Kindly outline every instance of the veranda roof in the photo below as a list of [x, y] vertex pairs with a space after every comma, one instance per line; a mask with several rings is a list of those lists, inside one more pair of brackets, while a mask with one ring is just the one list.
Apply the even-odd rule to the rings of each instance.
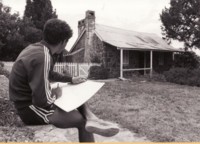
[[122, 49], [149, 50], [169, 51], [181, 51], [169, 45], [161, 38], [155, 34], [149, 33], [137, 32], [129, 30], [119, 29], [121, 28], [116, 28], [108, 26], [96, 24], [95, 27], [95, 32], [100, 39], [105, 42], [114, 46]]

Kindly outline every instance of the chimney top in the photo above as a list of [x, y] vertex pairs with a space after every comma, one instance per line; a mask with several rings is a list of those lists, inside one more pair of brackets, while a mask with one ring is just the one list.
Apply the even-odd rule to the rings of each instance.
[[78, 26], [84, 26], [85, 24], [85, 19], [81, 19], [83, 20], [78, 21]]
[[86, 18], [95, 18], [95, 12], [90, 10], [87, 10], [86, 13]]

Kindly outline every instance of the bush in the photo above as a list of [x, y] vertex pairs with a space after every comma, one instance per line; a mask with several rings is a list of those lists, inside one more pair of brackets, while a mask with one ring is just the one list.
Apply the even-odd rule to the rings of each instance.
[[183, 52], [185, 53], [181, 53], [175, 54], [174, 65], [174, 67], [178, 67], [187, 68], [194, 69], [199, 67], [200, 65], [200, 57], [198, 56], [193, 52]]
[[[3, 75], [7, 77], [8, 78], [9, 78], [10, 72], [8, 70], [4, 69], [4, 65], [1, 61], [0, 64], [0, 75]], [[2, 66], [2, 64], [3, 64], [3, 65]]]
[[189, 80], [189, 84], [192, 86], [196, 86], [200, 87], [200, 68], [196, 69], [195, 69], [191, 71], [191, 76], [192, 76]]
[[200, 86], [200, 68], [196, 69], [182, 68], [171, 68], [173, 69], [168, 70], [170, 71], [164, 72], [164, 75], [167, 81], [170, 82], [179, 84], [184, 85], [196, 86]]
[[89, 70], [89, 73], [88, 78], [91, 79], [107, 79], [108, 77], [108, 70], [102, 66], [91, 66]]
[[156, 72], [154, 70], [152, 77], [149, 79], [155, 81], [165, 82], [166, 80], [164, 75]]
[[4, 67], [4, 63], [0, 61], [0, 67]]

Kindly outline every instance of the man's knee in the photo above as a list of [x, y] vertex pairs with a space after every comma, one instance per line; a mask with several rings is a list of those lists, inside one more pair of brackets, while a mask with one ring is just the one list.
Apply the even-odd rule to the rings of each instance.
[[57, 127], [62, 128], [70, 128], [74, 127], [79, 128], [85, 127], [86, 120], [85, 119], [78, 111], [74, 111], [67, 113], [68, 112], [62, 113], [64, 112], [55, 111], [55, 113], [53, 115], [49, 116], [50, 125], [51, 124], [52, 124]]

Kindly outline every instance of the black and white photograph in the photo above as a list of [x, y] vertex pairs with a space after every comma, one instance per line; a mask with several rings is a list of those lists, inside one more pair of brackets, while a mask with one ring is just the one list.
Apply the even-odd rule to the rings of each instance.
[[200, 0], [0, 0], [0, 142], [110, 142], [200, 142], [200, 21]]

